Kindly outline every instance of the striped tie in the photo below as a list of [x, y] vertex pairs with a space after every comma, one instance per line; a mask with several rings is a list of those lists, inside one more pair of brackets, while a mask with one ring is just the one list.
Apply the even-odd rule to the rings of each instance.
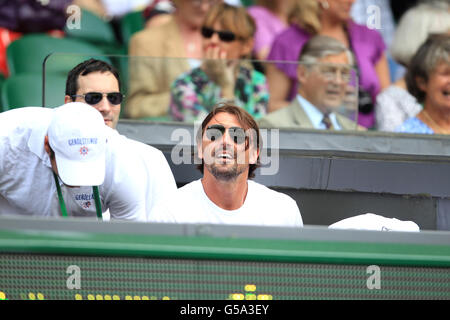
[[327, 130], [333, 130], [334, 128], [332, 123], [330, 119], [328, 114], [325, 114], [322, 121], [325, 125]]

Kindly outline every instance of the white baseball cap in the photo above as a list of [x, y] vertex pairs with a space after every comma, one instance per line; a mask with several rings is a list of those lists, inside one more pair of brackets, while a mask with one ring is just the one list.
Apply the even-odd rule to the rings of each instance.
[[50, 146], [54, 152], [59, 176], [64, 184], [71, 186], [97, 186], [102, 184], [105, 178], [106, 154], [106, 132], [103, 118], [99, 111], [92, 107], [84, 103], [78, 102], [71, 102], [54, 109], [54, 113], [53, 118], [48, 129], [48, 137]]

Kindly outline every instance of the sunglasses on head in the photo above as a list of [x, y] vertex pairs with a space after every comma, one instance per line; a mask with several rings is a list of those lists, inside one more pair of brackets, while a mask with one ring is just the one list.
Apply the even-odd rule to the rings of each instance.
[[72, 98], [80, 97], [84, 98], [85, 102], [90, 105], [94, 105], [100, 102], [106, 94], [107, 99], [111, 104], [116, 105], [120, 104], [123, 100], [124, 96], [122, 93], [118, 92], [103, 93], [97, 92], [90, 92], [85, 94], [79, 95], [73, 95]]
[[202, 27], [201, 32], [201, 33], [203, 37], [208, 39], [212, 37], [214, 33], [217, 33], [219, 37], [220, 40], [224, 42], [230, 42], [234, 41], [237, 37], [234, 32], [228, 31], [217, 31], [211, 28], [207, 27]]
[[221, 138], [228, 129], [228, 131], [229, 137], [237, 144], [243, 144], [246, 140], [246, 134], [244, 129], [239, 127], [231, 127], [227, 129], [222, 125], [217, 124], [215, 125], [208, 126], [205, 132], [206, 136], [210, 141], [214, 141]]

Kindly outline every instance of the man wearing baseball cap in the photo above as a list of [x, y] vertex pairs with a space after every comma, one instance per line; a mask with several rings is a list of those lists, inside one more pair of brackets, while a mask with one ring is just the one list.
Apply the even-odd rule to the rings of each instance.
[[49, 126], [47, 134], [44, 141], [44, 148], [50, 158], [53, 170], [59, 177], [65, 185], [72, 186], [97, 186], [103, 184], [105, 175], [106, 133], [101, 114], [94, 109], [84, 104], [78, 103], [70, 103], [55, 109], [54, 114]]
[[31, 107], [15, 109], [0, 114], [0, 215], [14, 214], [51, 217], [60, 216], [71, 216], [92, 217], [101, 216], [101, 212], [109, 209], [111, 219], [123, 219], [146, 221], [147, 214], [146, 199], [148, 183], [142, 174], [148, 169], [140, 157], [135, 157], [136, 149], [126, 142], [128, 139], [120, 135], [114, 130], [105, 125], [102, 115], [94, 108], [82, 102], [73, 102], [54, 109]]

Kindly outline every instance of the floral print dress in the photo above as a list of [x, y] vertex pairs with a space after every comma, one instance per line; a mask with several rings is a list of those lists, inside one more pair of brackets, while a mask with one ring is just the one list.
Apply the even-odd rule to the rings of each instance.
[[[199, 67], [183, 74], [174, 81], [171, 86], [171, 92], [170, 113], [173, 120], [187, 122], [202, 121], [213, 108], [216, 103], [224, 100], [221, 96], [221, 87], [208, 78], [207, 74]], [[234, 103], [244, 109], [256, 119], [262, 118], [266, 113], [269, 96], [266, 80], [264, 74], [246, 67], [240, 66], [234, 90], [235, 96]]]

